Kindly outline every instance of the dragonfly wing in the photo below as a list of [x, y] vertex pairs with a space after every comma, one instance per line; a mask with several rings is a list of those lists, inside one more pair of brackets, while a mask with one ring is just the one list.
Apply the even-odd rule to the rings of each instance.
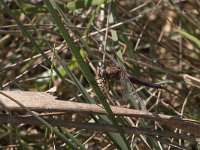
[[120, 78], [122, 87], [123, 91], [124, 89], [123, 94], [127, 95], [125, 97], [129, 98], [132, 104], [137, 108], [138, 108], [138, 106], [136, 103], [137, 99], [139, 103], [142, 110], [146, 112], [148, 112], [146, 108], [146, 106], [144, 102], [140, 97], [137, 92], [134, 88], [131, 82], [128, 77], [127, 75], [126, 77], [126, 73], [122, 72], [121, 73]]
[[129, 98], [127, 97], [128, 93], [128, 88], [127, 83], [126, 83], [124, 74], [121, 72], [120, 75], [120, 80], [122, 91], [123, 98], [127, 98], [125, 99]]

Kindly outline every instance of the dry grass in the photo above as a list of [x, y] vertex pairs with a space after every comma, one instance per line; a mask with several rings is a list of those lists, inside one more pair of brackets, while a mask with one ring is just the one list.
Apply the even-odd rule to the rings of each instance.
[[[87, 5], [80, 2], [53, 4], [57, 14], [58, 21], [64, 22], [65, 30], [57, 24], [56, 19], [49, 7], [45, 3], [13, 2], [0, 0], [3, 5], [0, 6], [1, 13], [0, 16], [0, 70], [1, 76], [0, 81], [2, 90], [44, 91], [53, 90], [53, 94], [61, 99], [77, 102], [92, 103], [102, 104], [109, 116], [110, 120], [114, 121], [107, 105], [105, 98], [110, 106], [127, 107], [133, 109], [140, 109], [136, 97], [135, 101], [129, 94], [130, 99], [123, 100], [122, 92], [122, 88], [119, 81], [110, 81], [102, 86], [103, 96], [94, 82], [97, 77], [97, 68], [99, 61], [106, 66], [111, 66], [115, 65], [111, 59], [105, 53], [105, 51], [116, 60], [122, 60], [125, 70], [146, 81], [155, 82], [165, 85], [163, 89], [156, 89], [134, 85], [140, 97], [146, 104], [148, 111], [154, 114], [158, 114], [169, 115], [174, 118], [191, 119], [195, 120], [199, 126], [198, 121], [200, 117], [199, 100], [200, 76], [199, 61], [200, 53], [199, 28], [200, 24], [199, 13], [200, 4], [196, 1], [164, 1], [132, 1], [106, 2], [100, 6], [100, 0], [93, 1]], [[72, 127], [60, 127], [55, 123], [57, 130], [70, 140], [66, 145], [63, 145], [63, 139], [48, 128], [48, 126], [42, 127], [41, 122], [36, 125], [20, 124], [2, 124], [0, 127], [1, 131], [0, 144], [3, 147], [15, 147], [27, 149], [35, 148], [49, 149], [53, 149], [53, 146], [67, 149], [76, 145], [75, 148], [98, 149], [125, 149], [129, 146], [135, 149], [198, 149], [197, 143], [186, 140], [180, 140], [180, 137], [173, 138], [169, 136], [162, 137], [159, 132], [163, 131], [167, 133], [179, 134], [181, 137], [188, 134], [197, 142], [200, 134], [195, 134], [186, 130], [181, 130], [180, 126], [165, 124], [160, 124], [156, 120], [142, 119], [135, 117], [120, 116], [116, 118], [118, 123], [113, 126], [116, 129], [117, 124], [138, 129], [150, 130], [151, 134], [147, 133], [129, 134], [125, 135], [123, 140], [123, 135], [110, 133], [105, 130], [105, 132], [95, 132], [92, 130], [82, 130], [76, 126]], [[103, 116], [84, 114], [76, 112], [64, 116], [52, 113], [47, 119], [51, 120], [53, 116], [61, 121], [66, 120], [84, 123], [109, 124]], [[15, 111], [11, 113], [18, 117], [22, 117], [27, 113]], [[20, 27], [16, 20], [9, 13], [10, 9], [24, 27]], [[82, 60], [77, 53], [77, 48], [86, 63], [82, 64]], [[67, 39], [66, 30], [70, 37], [73, 44], [69, 43], [70, 39]], [[6, 114], [3, 110], [1, 114]], [[113, 131], [110, 127], [108, 131]], [[76, 79], [72, 78], [74, 74]], [[78, 139], [80, 143], [76, 141]]]

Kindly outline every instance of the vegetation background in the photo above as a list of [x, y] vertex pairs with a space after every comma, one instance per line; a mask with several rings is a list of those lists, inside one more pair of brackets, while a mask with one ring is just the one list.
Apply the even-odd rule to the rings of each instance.
[[[124, 117], [114, 117], [109, 106], [128, 107], [132, 109], [140, 109], [137, 100], [133, 95], [129, 94], [129, 100], [123, 100], [123, 89], [118, 81], [109, 81], [107, 84], [98, 80], [97, 69], [100, 63], [107, 67], [116, 65], [106, 54], [106, 53], [124, 66], [125, 70], [145, 81], [155, 82], [164, 85], [163, 89], [156, 89], [135, 85], [134, 87], [150, 112], [181, 117], [196, 120], [200, 120], [200, 97], [199, 93], [200, 83], [200, 42], [199, 38], [200, 28], [200, 2], [193, 0], [126, 0], [122, 1], [112, 0], [82, 0], [78, 1], [36, 0], [0, 0], [0, 85], [2, 90], [13, 90], [50, 92], [61, 99], [78, 102], [102, 104], [108, 114], [108, 117], [99, 115], [70, 114], [54, 115], [58, 118], [75, 121], [102, 124], [113, 122], [118, 129], [120, 133], [103, 132], [97, 132], [90, 130], [72, 128], [40, 126], [27, 124], [18, 124], [10, 126], [6, 124], [0, 124], [0, 148], [27, 149], [147, 149], [199, 149], [197, 143], [192, 143], [186, 140], [146, 135], [124, 134], [120, 131], [119, 125], [140, 127], [162, 131], [171, 131], [182, 134], [184, 131], [163, 126], [156, 122], [140, 119]], [[185, 133], [197, 138], [195, 134]], [[22, 115], [19, 111], [13, 114]], [[48, 117], [54, 117], [50, 113]], [[96, 81], [100, 82], [98, 87]]]

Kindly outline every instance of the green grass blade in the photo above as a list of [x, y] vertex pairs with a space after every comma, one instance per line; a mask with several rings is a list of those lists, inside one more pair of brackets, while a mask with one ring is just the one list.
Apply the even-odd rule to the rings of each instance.
[[72, 11], [77, 9], [90, 7], [99, 5], [105, 3], [106, 3], [107, 0], [101, 1], [103, 0], [81, 0], [77, 1], [69, 2], [67, 5], [67, 9], [68, 11]]
[[189, 40], [193, 42], [200, 48], [200, 40], [187, 32], [180, 29], [176, 29], [175, 32], [177, 32], [188, 39]]

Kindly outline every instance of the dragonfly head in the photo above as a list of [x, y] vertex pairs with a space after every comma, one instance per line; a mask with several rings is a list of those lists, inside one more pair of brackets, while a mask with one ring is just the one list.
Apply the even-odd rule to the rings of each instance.
[[98, 76], [105, 79], [108, 77], [108, 73], [107, 73], [105, 68], [101, 66], [102, 67], [98, 67], [97, 70]]

